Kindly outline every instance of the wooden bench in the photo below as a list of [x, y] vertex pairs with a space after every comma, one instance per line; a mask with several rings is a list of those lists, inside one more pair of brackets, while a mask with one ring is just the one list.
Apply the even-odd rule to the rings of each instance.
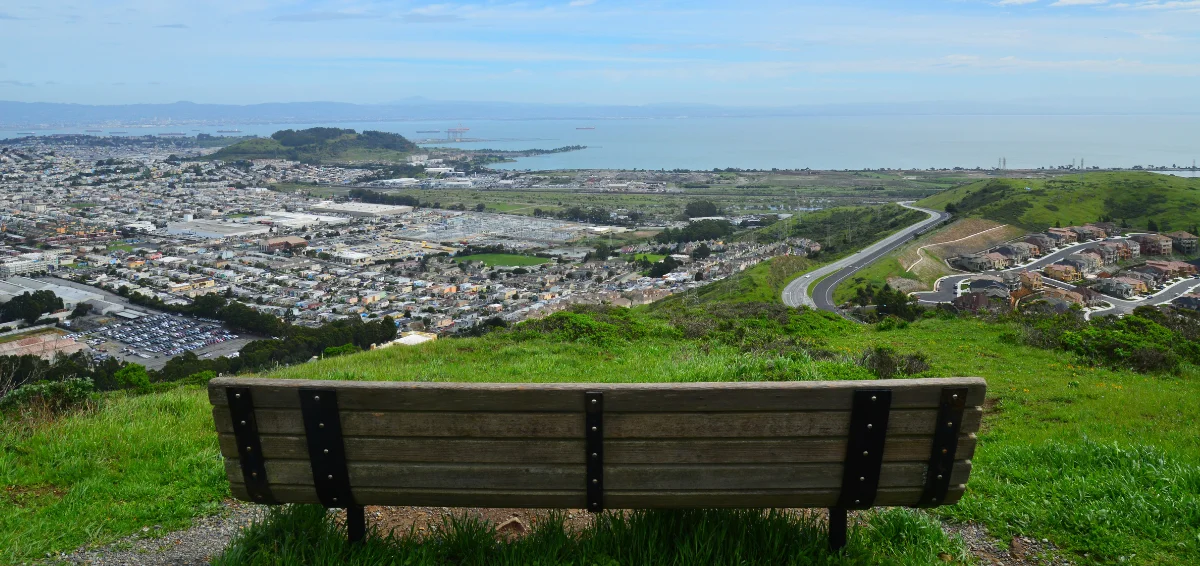
[[346, 508], [349, 538], [360, 541], [365, 531], [364, 505], [589, 509], [744, 508], [830, 508], [830, 547], [840, 549], [846, 542], [846, 510], [886, 506], [932, 507], [958, 502], [968, 479], [987, 384], [979, 378], [858, 381], [615, 384], [539, 384], [320, 381], [219, 377], [208, 384], [213, 412], [233, 496], [252, 503], [319, 503], [329, 508]]

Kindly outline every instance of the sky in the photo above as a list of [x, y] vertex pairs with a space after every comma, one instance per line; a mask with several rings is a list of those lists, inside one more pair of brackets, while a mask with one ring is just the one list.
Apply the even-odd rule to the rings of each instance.
[[308, 101], [387, 103], [415, 97], [449, 100], [614, 104], [696, 103], [747, 106], [948, 101], [1111, 101], [1144, 106], [1166, 99], [1196, 99], [1200, 92], [1200, 0], [993, 0], [865, 0], [757, 2], [578, 0], [474, 3], [336, 0], [5, 0], [0, 11], [0, 100], [97, 104], [156, 103], [180, 101], [237, 104]]

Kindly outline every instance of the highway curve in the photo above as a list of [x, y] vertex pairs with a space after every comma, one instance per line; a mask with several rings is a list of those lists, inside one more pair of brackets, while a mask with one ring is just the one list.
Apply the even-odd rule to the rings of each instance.
[[[840, 283], [883, 256], [914, 237], [916, 233], [946, 220], [951, 216], [947, 213], [918, 207], [903, 202], [898, 204], [902, 206], [929, 214], [929, 218], [901, 230], [847, 257], [812, 271], [794, 280], [784, 289], [782, 296], [784, 303], [793, 307], [806, 306], [836, 313], [836, 306], [833, 300], [833, 290]], [[807, 293], [812, 281], [828, 275], [816, 285], [812, 297]]]

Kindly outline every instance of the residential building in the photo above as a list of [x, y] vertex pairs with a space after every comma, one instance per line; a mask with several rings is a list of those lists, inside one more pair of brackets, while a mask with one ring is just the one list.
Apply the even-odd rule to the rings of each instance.
[[1174, 261], [1159, 261], [1151, 260], [1146, 262], [1146, 266], [1162, 270], [1167, 274], [1168, 278], [1175, 277], [1180, 277], [1193, 276], [1197, 274], [1198, 270], [1197, 266], [1186, 262]]
[[1170, 255], [1173, 245], [1173, 239], [1156, 234], [1138, 234], [1130, 238], [1140, 243], [1141, 248], [1140, 250], [1142, 255]]
[[285, 250], [306, 247], [309, 241], [301, 237], [293, 236], [280, 237], [263, 240], [260, 245], [261, 249], [265, 251], [271, 252], [279, 250]]
[[1077, 304], [1083, 306], [1085, 302], [1084, 298], [1080, 293], [1054, 287], [1047, 287], [1043, 292], [1044, 297], [1066, 301], [1073, 304]]
[[1181, 253], [1190, 255], [1197, 252], [1197, 236], [1183, 231], [1175, 231], [1164, 235], [1172, 240], [1174, 248]]
[[1081, 273], [1093, 273], [1098, 270], [1102, 265], [1101, 257], [1095, 253], [1074, 253], [1069, 255], [1064, 259], [1063, 263], [1070, 263], [1074, 265], [1079, 269]]
[[1101, 279], [1094, 285], [1094, 289], [1110, 296], [1122, 299], [1128, 299], [1133, 297], [1134, 291], [1132, 287], [1126, 283], [1112, 279]]
[[1112, 278], [1112, 280], [1124, 283], [1130, 286], [1135, 294], [1146, 294], [1149, 292], [1149, 288], [1145, 281], [1135, 277], [1126, 277], [1122, 276]]
[[1025, 237], [1023, 241], [1030, 244], [1037, 246], [1039, 250], [1038, 255], [1047, 253], [1056, 246], [1056, 241], [1045, 234], [1037, 233], [1039, 234], [1031, 234]]
[[1078, 242], [1078, 234], [1072, 230], [1057, 228], [1050, 228], [1046, 231], [1046, 235], [1055, 240], [1059, 246]]
[[1190, 293], [1182, 296], [1173, 301], [1173, 304], [1180, 307], [1200, 311], [1200, 294], [1194, 293]]
[[1035, 272], [1025, 271], [1021, 271], [1019, 275], [1021, 284], [1026, 287], [1032, 290], [1037, 291], [1043, 289], [1043, 282], [1041, 274]]
[[1043, 272], [1047, 278], [1069, 283], [1078, 281], [1083, 278], [1078, 269], [1074, 266], [1058, 263], [1045, 266]]

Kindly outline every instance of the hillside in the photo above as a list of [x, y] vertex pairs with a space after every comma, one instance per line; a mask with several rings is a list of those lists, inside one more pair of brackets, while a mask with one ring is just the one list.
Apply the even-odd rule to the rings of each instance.
[[397, 134], [374, 131], [365, 131], [359, 133], [352, 129], [326, 128], [311, 128], [304, 130], [283, 130], [275, 132], [270, 138], [252, 138], [233, 144], [207, 156], [206, 159], [219, 160], [263, 159], [286, 159], [316, 164], [326, 163], [367, 162], [392, 163], [405, 161], [409, 153], [417, 149], [417, 145]]
[[918, 205], [1034, 230], [1040, 230], [1056, 225], [1066, 226], [1102, 220], [1110, 220], [1134, 229], [1146, 229], [1149, 221], [1153, 220], [1161, 231], [1178, 230], [1191, 230], [1200, 219], [1200, 180], [1146, 172], [1098, 172], [1043, 179], [994, 179], [972, 183], [919, 201]]

